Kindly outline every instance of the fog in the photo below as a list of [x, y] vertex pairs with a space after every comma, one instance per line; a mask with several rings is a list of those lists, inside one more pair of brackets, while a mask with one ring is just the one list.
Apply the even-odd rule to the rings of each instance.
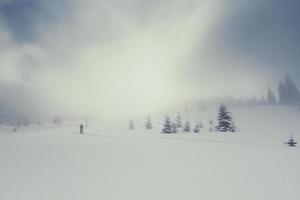
[[[259, 7], [264, 14], [266, 6], [254, 0], [250, 7], [244, 0], [244, 5], [236, 1], [190, 0], [182, 1], [178, 0], [152, 1], [130, 0], [125, 2], [120, 0], [104, 1], [89, 0], [85, 1], [79, 0], [42, 1], [28, 0], [7, 0], [0, 3], [0, 69], [1, 101], [27, 113], [35, 113], [52, 115], [56, 113], [73, 113], [87, 115], [97, 115], [124, 116], [159, 111], [171, 105], [193, 98], [202, 98], [226, 96], [260, 95], [269, 86], [276, 88], [276, 84], [280, 78], [287, 73], [297, 74], [298, 58], [290, 56], [282, 47], [294, 47], [293, 39], [286, 41], [280, 41], [278, 48], [273, 52], [272, 40], [264, 44], [266, 36], [260, 37], [261, 32], [256, 31], [253, 38], [241, 37], [247, 33], [235, 31], [239, 29], [266, 29], [255, 25], [260, 23], [260, 19], [254, 18], [254, 22], [247, 26], [249, 15]], [[12, 18], [10, 12], [14, 10], [23, 14]], [[271, 30], [281, 30], [282, 26], [273, 24]], [[271, 57], [274, 55], [281, 55], [279, 61]], [[251, 47], [248, 42], [240, 42], [250, 40], [254, 43]], [[247, 15], [240, 13], [243, 9], [247, 11]], [[279, 37], [295, 37], [288, 34]], [[268, 13], [273, 13], [271, 6]], [[270, 20], [277, 19], [271, 15]], [[234, 16], [241, 17], [238, 21]], [[256, 54], [261, 49], [265, 50]], [[247, 20], [243, 21], [243, 15]], [[25, 10], [31, 8], [30, 12]]]

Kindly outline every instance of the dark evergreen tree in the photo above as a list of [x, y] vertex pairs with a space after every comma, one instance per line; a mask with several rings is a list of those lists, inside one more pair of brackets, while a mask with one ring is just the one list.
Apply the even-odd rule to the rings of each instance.
[[293, 136], [291, 136], [288, 141], [288, 142], [285, 143], [292, 147], [295, 147], [297, 143], [294, 139]]
[[218, 120], [218, 124], [215, 129], [220, 132], [235, 132], [235, 128], [236, 128], [234, 123], [232, 119], [231, 113], [227, 111], [227, 107], [226, 109], [225, 105], [221, 104], [219, 109]]
[[145, 123], [145, 128], [149, 130], [153, 128], [152, 121], [150, 117], [148, 117]]
[[288, 96], [288, 102], [286, 102], [290, 105], [298, 105], [300, 101], [300, 93], [298, 89], [294, 83], [289, 76], [286, 76], [285, 81], [285, 86], [287, 91], [286, 92]]
[[169, 116], [166, 116], [164, 122], [162, 132], [163, 133], [169, 134], [172, 133], [173, 129], [172, 131], [173, 127], [172, 129], [172, 123]]
[[172, 123], [172, 133], [178, 133], [179, 130], [178, 129], [177, 123]]
[[271, 104], [272, 105], [276, 103], [276, 98], [273, 92], [269, 86], [267, 93], [267, 100], [268, 104]]
[[285, 85], [283, 82], [280, 82], [278, 86], [278, 87], [279, 103], [282, 104], [286, 104], [287, 102], [287, 97]]
[[280, 83], [278, 87], [279, 98], [279, 102], [284, 105], [299, 105], [300, 103], [300, 93], [298, 89], [294, 83], [289, 76], [286, 76], [285, 81]]
[[191, 131], [190, 122], [188, 121], [186, 121], [183, 127], [183, 132], [187, 133]]
[[17, 132], [18, 128], [17, 124], [16, 126], [15, 124], [13, 131], [16, 132]]

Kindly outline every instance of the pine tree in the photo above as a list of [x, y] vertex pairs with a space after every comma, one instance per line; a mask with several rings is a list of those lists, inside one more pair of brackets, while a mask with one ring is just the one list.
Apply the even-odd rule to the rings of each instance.
[[186, 121], [183, 127], [183, 132], [187, 133], [191, 131], [190, 124], [190, 122], [188, 121]]
[[57, 116], [53, 119], [52, 123], [55, 124], [60, 125], [63, 121], [63, 119], [61, 117]]
[[201, 123], [202, 122], [199, 122], [195, 124], [194, 129], [193, 128], [194, 133], [199, 133], [201, 129], [202, 127], [203, 129], [203, 127]]
[[282, 104], [286, 104], [287, 102], [287, 98], [285, 84], [282, 82], [280, 82], [278, 86], [278, 87], [279, 103]]
[[172, 123], [170, 119], [170, 117], [166, 116], [165, 119], [163, 126], [162, 133], [164, 133], [168, 134], [172, 133]]
[[149, 130], [153, 128], [152, 121], [150, 117], [148, 117], [145, 123], [145, 128]]
[[17, 132], [18, 128], [17, 124], [16, 126], [15, 124], [13, 131], [16, 132]]
[[226, 109], [225, 105], [221, 104], [219, 109], [218, 120], [218, 125], [216, 127], [216, 131], [223, 132], [235, 132], [235, 125], [233, 121], [232, 120], [231, 113], [227, 111], [227, 107]]
[[269, 86], [267, 93], [267, 102], [272, 105], [276, 103], [276, 98], [273, 92]]
[[131, 120], [129, 122], [129, 129], [132, 130], [135, 128], [134, 122], [135, 121]]
[[298, 89], [294, 83], [289, 76], [286, 76], [285, 81], [286, 93], [288, 96], [288, 101], [287, 103], [291, 105], [296, 105], [300, 103], [300, 93]]
[[279, 98], [279, 102], [284, 105], [299, 105], [300, 103], [300, 93], [294, 82], [293, 82], [289, 76], [286, 76], [284, 82], [280, 82], [278, 88]]
[[293, 136], [291, 136], [288, 141], [288, 142], [285, 143], [292, 147], [295, 147], [297, 143], [294, 139]]
[[177, 123], [172, 123], [172, 133], [178, 133], [178, 128]]
[[176, 125], [176, 129], [181, 128], [182, 128], [182, 121], [180, 113], [177, 113], [175, 125]]

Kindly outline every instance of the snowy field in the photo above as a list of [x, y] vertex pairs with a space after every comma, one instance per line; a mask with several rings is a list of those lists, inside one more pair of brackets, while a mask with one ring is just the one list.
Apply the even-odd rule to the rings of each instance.
[[292, 133], [300, 143], [300, 111], [296, 108], [286, 107], [266, 106], [251, 108], [229, 108], [240, 132], [227, 134], [208, 133], [208, 120], [216, 118], [217, 110], [182, 115], [183, 119], [187, 118], [192, 122], [199, 119], [204, 126], [200, 133], [183, 133], [168, 135], [160, 134], [161, 127], [160, 122], [154, 120], [154, 129], [150, 131], [145, 130], [142, 126], [143, 121], [136, 122], [136, 130], [128, 131], [128, 122], [110, 123], [103, 119], [90, 120], [85, 135], [78, 135], [80, 122], [66, 122], [59, 126], [47, 124], [22, 128], [16, 133], [2, 126], [0, 136], [0, 200], [116, 200], [256, 200], [300, 200], [300, 148], [287, 147], [284, 143]]

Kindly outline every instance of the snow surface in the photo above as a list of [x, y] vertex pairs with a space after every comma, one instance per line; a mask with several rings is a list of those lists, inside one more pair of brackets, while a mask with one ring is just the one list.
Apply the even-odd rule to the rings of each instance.
[[197, 200], [201, 199], [210, 200], [280, 200], [284, 199], [295, 200], [300, 200], [300, 149], [288, 147], [284, 143], [292, 133], [300, 142], [300, 111], [296, 108], [288, 107], [267, 106], [250, 108], [229, 108], [240, 132], [228, 134], [209, 133], [208, 120], [216, 118], [216, 110], [183, 114], [182, 119], [188, 119], [192, 122], [200, 119], [204, 126], [200, 133], [165, 135], [160, 133], [162, 121], [154, 121], [155, 130], [147, 131], [142, 126], [143, 121], [135, 121], [136, 129], [132, 131], [128, 130], [128, 122], [112, 123], [102, 119], [90, 121], [85, 135], [79, 135], [79, 121], [66, 122], [59, 126], [47, 124], [22, 128], [16, 133], [5, 127], [0, 127], [0, 200], [92, 200], [96, 199], [113, 200], [170, 200]]

